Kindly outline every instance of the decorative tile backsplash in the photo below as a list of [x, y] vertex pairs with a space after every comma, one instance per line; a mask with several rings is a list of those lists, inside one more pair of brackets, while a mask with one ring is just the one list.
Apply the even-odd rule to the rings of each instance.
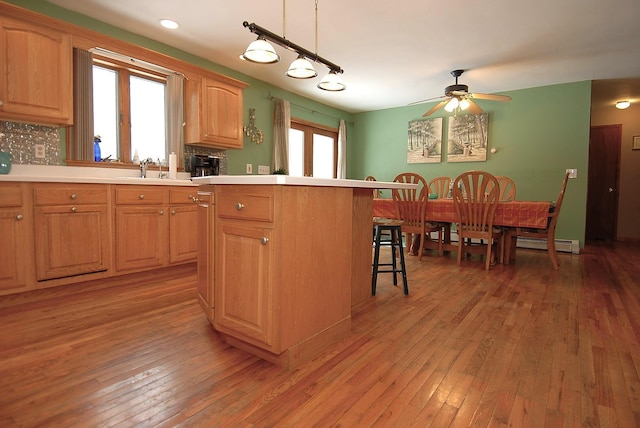
[[[58, 165], [63, 165], [60, 153], [60, 139], [58, 127], [6, 121], [0, 121], [0, 151], [11, 153], [13, 164]], [[213, 155], [220, 158], [220, 174], [227, 175], [227, 151], [190, 145], [184, 145], [183, 162], [185, 171], [189, 171], [189, 164], [191, 155], [196, 154]], [[43, 157], [36, 157], [37, 145], [41, 145], [44, 150]]]
[[[6, 121], [0, 121], [0, 151], [7, 152], [12, 155], [12, 164], [19, 164], [61, 165], [60, 152], [60, 139], [58, 127]], [[38, 151], [38, 155], [42, 155], [44, 157], [36, 157], [36, 153], [39, 144], [43, 150]]]

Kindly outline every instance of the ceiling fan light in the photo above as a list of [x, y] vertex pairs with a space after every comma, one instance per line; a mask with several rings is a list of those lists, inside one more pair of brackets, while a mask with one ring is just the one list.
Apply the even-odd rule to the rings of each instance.
[[619, 109], [625, 109], [629, 107], [631, 103], [630, 102], [625, 100], [626, 101], [618, 101], [615, 105], [616, 108]]
[[454, 97], [445, 105], [444, 109], [448, 112], [452, 112], [458, 107], [459, 103], [458, 99]]
[[278, 62], [280, 58], [271, 44], [262, 38], [260, 38], [250, 43], [250, 44], [242, 55], [239, 55], [241, 59], [256, 63], [267, 64]]
[[320, 89], [328, 91], [341, 91], [347, 89], [341, 78], [334, 69], [329, 71], [329, 72], [322, 80], [317, 86]]
[[286, 73], [286, 75], [293, 78], [302, 79], [314, 78], [318, 75], [313, 66], [311, 62], [304, 58], [301, 54], [297, 59], [292, 62], [289, 68]]
[[460, 99], [459, 106], [460, 110], [465, 110], [470, 106], [470, 102], [465, 98], [464, 97], [461, 101]]

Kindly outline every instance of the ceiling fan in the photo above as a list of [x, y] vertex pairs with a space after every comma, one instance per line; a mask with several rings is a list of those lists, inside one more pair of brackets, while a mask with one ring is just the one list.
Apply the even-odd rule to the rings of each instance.
[[422, 116], [425, 117], [430, 115], [439, 109], [443, 107], [449, 112], [458, 112], [463, 110], [467, 110], [472, 114], [480, 114], [483, 110], [471, 99], [476, 99], [496, 101], [510, 101], [511, 97], [504, 95], [498, 95], [478, 93], [469, 93], [467, 85], [457, 83], [459, 78], [465, 70], [460, 69], [451, 71], [451, 75], [455, 77], [455, 84], [445, 87], [444, 96], [427, 99], [411, 104], [418, 104], [433, 100], [442, 99], [442, 101], [437, 104]]

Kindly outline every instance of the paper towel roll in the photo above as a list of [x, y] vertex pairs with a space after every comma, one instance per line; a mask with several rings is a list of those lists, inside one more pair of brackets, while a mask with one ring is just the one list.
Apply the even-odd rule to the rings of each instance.
[[169, 157], [169, 178], [172, 179], [176, 179], [177, 177], [177, 164], [176, 153], [172, 152]]

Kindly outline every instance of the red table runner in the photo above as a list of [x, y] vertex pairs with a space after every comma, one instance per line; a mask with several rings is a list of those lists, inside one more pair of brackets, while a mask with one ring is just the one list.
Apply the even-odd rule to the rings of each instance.
[[[548, 215], [551, 204], [547, 202], [519, 201], [513, 201], [509, 202], [499, 202], [496, 211], [493, 225], [500, 226], [523, 227], [532, 228], [545, 228], [547, 224]], [[434, 222], [457, 222], [457, 216], [454, 204], [453, 199], [434, 199], [427, 202], [427, 220]], [[380, 199], [374, 198], [373, 207], [373, 217], [380, 217], [395, 218], [396, 214], [395, 206], [392, 199]]]

